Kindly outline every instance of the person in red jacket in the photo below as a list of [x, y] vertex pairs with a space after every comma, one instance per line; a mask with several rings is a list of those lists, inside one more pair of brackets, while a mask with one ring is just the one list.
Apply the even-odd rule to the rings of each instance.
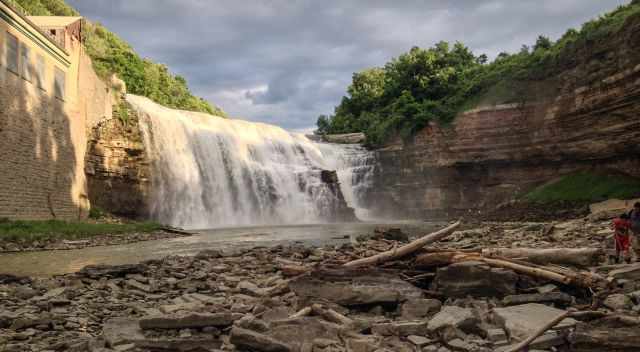
[[623, 260], [630, 262], [631, 260], [630, 252], [631, 242], [631, 238], [630, 234], [631, 228], [631, 223], [628, 214], [623, 214], [613, 220], [613, 225], [615, 242], [616, 252], [616, 258], [617, 262], [621, 262]]

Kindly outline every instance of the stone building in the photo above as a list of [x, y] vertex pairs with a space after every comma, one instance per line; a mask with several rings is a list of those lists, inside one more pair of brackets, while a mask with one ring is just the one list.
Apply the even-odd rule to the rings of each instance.
[[26, 17], [4, 0], [0, 0], [0, 218], [21, 219], [79, 219], [87, 216], [89, 205], [84, 167], [88, 131], [100, 120], [111, 116], [113, 100], [109, 86], [97, 77], [82, 44], [83, 19], [76, 17]]

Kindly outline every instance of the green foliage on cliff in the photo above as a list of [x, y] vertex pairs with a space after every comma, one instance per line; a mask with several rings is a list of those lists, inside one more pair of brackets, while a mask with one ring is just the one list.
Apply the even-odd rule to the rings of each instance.
[[486, 55], [475, 55], [461, 43], [450, 44], [441, 42], [428, 49], [414, 48], [387, 63], [384, 67], [368, 69], [353, 75], [352, 83], [332, 116], [321, 116], [318, 120], [316, 133], [323, 134], [363, 132], [367, 135], [367, 145], [380, 146], [394, 136], [409, 137], [433, 121], [440, 124], [451, 122], [456, 115], [462, 111], [484, 104], [522, 103], [530, 83], [547, 79], [576, 64], [576, 54], [596, 42], [611, 38], [624, 28], [631, 17], [640, 19], [640, 0], [634, 1], [584, 24], [580, 30], [570, 29], [556, 42], [540, 35], [532, 47], [524, 45], [516, 54], [502, 53], [489, 63]]
[[629, 199], [640, 196], [640, 179], [630, 177], [623, 175], [614, 175], [600, 174], [585, 172], [581, 172], [562, 177], [562, 178], [551, 183], [540, 186], [524, 196], [527, 201], [538, 203], [550, 203], [562, 201], [579, 202], [593, 202], [600, 201], [612, 198], [623, 199]]
[[[92, 59], [94, 67], [99, 76], [106, 80], [113, 72], [127, 84], [127, 92], [147, 97], [158, 103], [172, 108], [209, 113], [220, 116], [227, 116], [220, 108], [213, 106], [203, 99], [192, 95], [184, 78], [178, 75], [171, 74], [165, 65], [155, 63], [148, 59], [141, 58], [130, 45], [100, 24], [86, 22], [84, 29], [86, 51]], [[27, 14], [35, 16], [79, 16], [80, 14], [62, 0], [11, 0], [14, 4], [18, 4]]]

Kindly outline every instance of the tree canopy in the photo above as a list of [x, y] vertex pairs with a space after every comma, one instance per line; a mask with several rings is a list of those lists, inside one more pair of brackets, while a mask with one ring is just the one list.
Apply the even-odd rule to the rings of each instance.
[[539, 36], [532, 47], [524, 45], [518, 53], [512, 54], [501, 52], [490, 64], [485, 54], [477, 56], [463, 44], [458, 42], [452, 45], [443, 41], [428, 49], [415, 47], [381, 67], [371, 68], [354, 74], [347, 92], [331, 116], [321, 115], [318, 119], [316, 133], [322, 134], [364, 132], [366, 136], [366, 144], [373, 147], [382, 145], [394, 136], [409, 138], [432, 122], [442, 124], [448, 124], [462, 111], [476, 106], [490, 97], [493, 103], [518, 103], [522, 98], [527, 82], [545, 79], [559, 73], [574, 61], [576, 52], [589, 44], [613, 35], [624, 28], [626, 22], [631, 16], [640, 17], [640, 0], [635, 0], [630, 3], [584, 24], [580, 30], [570, 29], [556, 43], [544, 36]]

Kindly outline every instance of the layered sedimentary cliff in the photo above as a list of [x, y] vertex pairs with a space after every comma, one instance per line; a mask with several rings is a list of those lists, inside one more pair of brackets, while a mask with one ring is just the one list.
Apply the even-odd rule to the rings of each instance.
[[453, 216], [486, 210], [511, 199], [535, 186], [576, 170], [589, 169], [614, 169], [631, 175], [640, 176], [640, 54], [640, 20], [628, 24], [622, 34], [608, 40], [590, 44], [581, 50], [570, 65], [564, 68], [560, 75], [537, 82], [527, 82], [522, 103], [479, 108], [459, 115], [452, 126], [444, 127], [433, 125], [423, 130], [410, 142], [397, 141], [376, 152], [378, 162], [368, 199], [375, 213], [398, 217], [421, 218]]
[[138, 124], [138, 119], [136, 115], [131, 115], [128, 120], [124, 121], [116, 117], [100, 121], [91, 132], [88, 145], [85, 163], [85, 171], [87, 175], [89, 195], [92, 206], [119, 215], [134, 218], [143, 218], [147, 216], [149, 208], [150, 176], [150, 164]]

